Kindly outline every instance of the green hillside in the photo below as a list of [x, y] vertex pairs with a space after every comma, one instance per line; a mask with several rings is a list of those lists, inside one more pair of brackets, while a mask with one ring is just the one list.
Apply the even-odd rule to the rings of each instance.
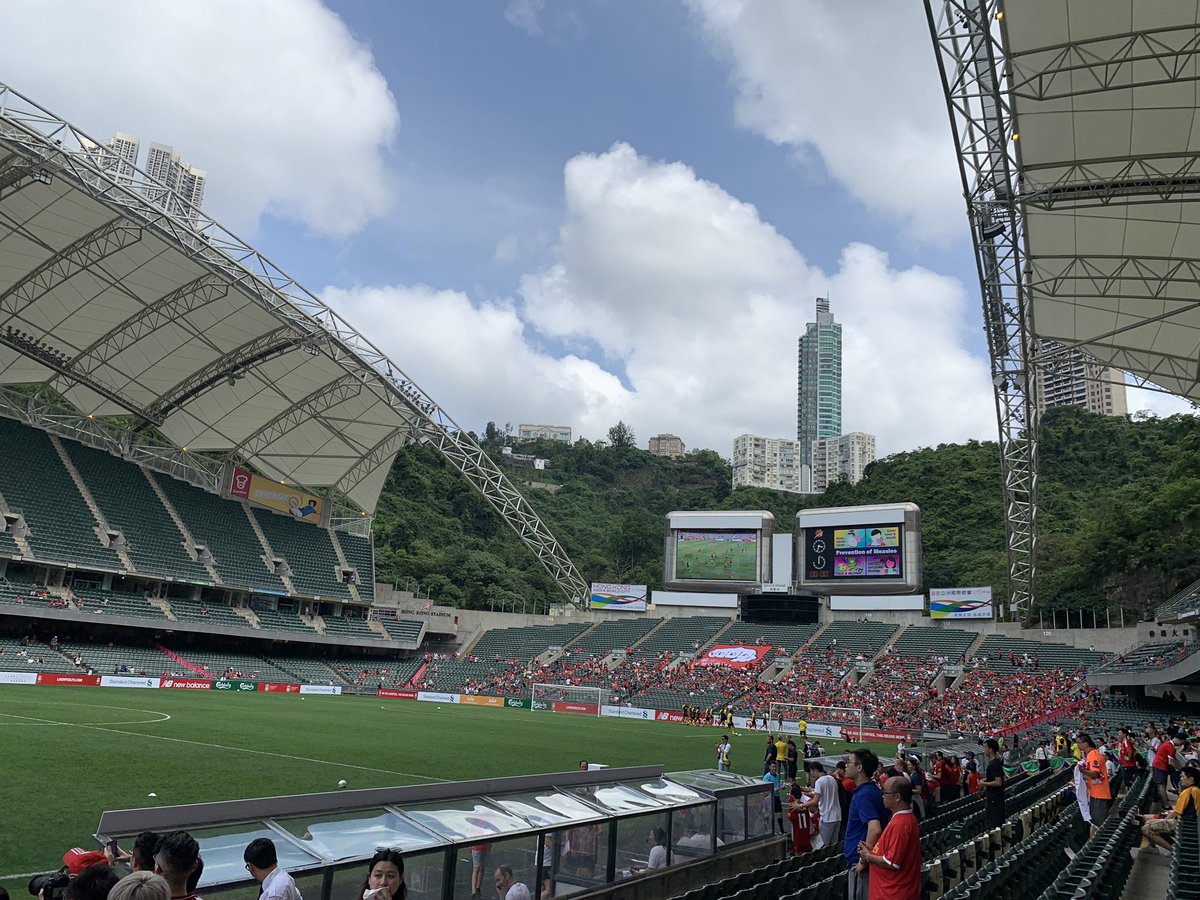
[[[484, 446], [522, 490], [573, 559], [586, 580], [661, 583], [664, 514], [675, 509], [767, 509], [774, 513], [779, 531], [788, 531], [800, 507], [914, 501], [923, 509], [925, 588], [990, 585], [1003, 592], [1005, 563], [999, 456], [996, 442], [972, 442], [904, 452], [875, 462], [859, 485], [836, 484], [822, 496], [808, 498], [757, 489], [732, 490], [730, 466], [714, 451], [697, 450], [674, 462], [633, 447], [629, 434], [614, 431], [615, 443], [580, 440], [569, 446], [545, 441], [516, 448], [551, 461], [543, 472], [503, 463], [500, 434], [490, 423]], [[1200, 575], [1200, 419], [1189, 416], [1134, 421], [1096, 416], [1077, 409], [1058, 407], [1045, 416], [1041, 443], [1039, 601], [1042, 611], [1083, 609], [1137, 616]], [[378, 578], [399, 583], [411, 578], [442, 603], [474, 608], [531, 609], [561, 598], [540, 567], [476, 492], [428, 447], [413, 446], [399, 454], [377, 509], [376, 536]]]

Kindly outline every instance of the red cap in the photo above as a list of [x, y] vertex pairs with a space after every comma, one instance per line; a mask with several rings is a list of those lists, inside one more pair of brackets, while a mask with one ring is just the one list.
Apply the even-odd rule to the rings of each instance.
[[70, 875], [76, 876], [89, 867], [100, 864], [105, 864], [109, 861], [103, 851], [86, 851], [81, 848], [74, 848], [64, 854], [63, 861]]

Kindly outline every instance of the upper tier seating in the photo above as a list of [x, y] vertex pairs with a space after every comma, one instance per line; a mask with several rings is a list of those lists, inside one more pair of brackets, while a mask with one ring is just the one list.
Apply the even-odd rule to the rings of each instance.
[[287, 562], [291, 570], [291, 578], [298, 592], [310, 596], [342, 599], [348, 601], [352, 599], [347, 585], [343, 584], [338, 576], [339, 564], [329, 531], [313, 524], [298, 522], [288, 516], [259, 508], [252, 508], [253, 512], [272, 550]]
[[424, 624], [421, 620], [408, 619], [380, 618], [381, 622], [394, 640], [408, 642], [417, 642]]
[[581, 652], [605, 655], [613, 651], [625, 650], [631, 647], [651, 630], [663, 621], [658, 618], [631, 617], [624, 619], [615, 619], [602, 621], [572, 642], [569, 649], [572, 653]]
[[292, 675], [265, 659], [254, 655], [196, 650], [181, 650], [178, 654], [195, 665], [204, 667], [212, 678], [227, 677], [237, 679], [271, 681], [289, 683], [293, 681]]
[[96, 533], [96, 522], [47, 435], [42, 431], [24, 426], [10, 419], [0, 417], [0, 443], [4, 456], [0, 471], [0, 490], [11, 510], [22, 512], [31, 531], [27, 538], [36, 558], [117, 572], [124, 571], [124, 566], [115, 552], [104, 546]]
[[346, 617], [331, 614], [322, 616], [325, 626], [325, 633], [330, 636], [372, 640], [387, 640], [387, 638], [372, 629], [364, 618], [352, 616]]
[[73, 586], [71, 590], [77, 600], [81, 613], [92, 615], [120, 615], [169, 621], [163, 611], [149, 602], [142, 593], [113, 590], [103, 590], [78, 586]]
[[721, 643], [736, 644], [753, 644], [761, 642], [772, 647], [776, 656], [790, 656], [797, 652], [818, 630], [819, 626], [812, 625], [757, 624], [745, 622], [737, 622], [719, 638]]
[[565, 646], [588, 627], [588, 623], [568, 623], [563, 624], [490, 630], [483, 635], [470, 651], [471, 656], [484, 660], [503, 659], [529, 660], [539, 655], [552, 646]]
[[173, 599], [168, 602], [177, 620], [203, 623], [217, 626], [246, 629], [250, 629], [251, 625], [247, 620], [236, 613], [230, 607], [219, 601], [209, 603], [178, 599]]
[[972, 657], [993, 671], [1004, 672], [1019, 668], [1029, 668], [1024, 661], [1027, 657], [1036, 668], [1060, 668], [1068, 673], [1097, 667], [1105, 658], [1105, 654], [1061, 644], [1042, 642], [993, 634], [987, 636]]
[[223, 500], [217, 496], [171, 477], [152, 474], [196, 541], [207, 546], [214, 558], [214, 564], [224, 583], [233, 586], [262, 590], [274, 594], [283, 594], [286, 589], [281, 579], [268, 570], [262, 559], [263, 551], [240, 503]]
[[122, 531], [129, 544], [127, 552], [138, 572], [194, 582], [212, 583], [212, 579], [203, 565], [191, 559], [186, 550], [184, 538], [139, 468], [107, 453], [70, 441], [62, 441], [64, 447], [110, 527]]
[[297, 631], [310, 634], [315, 633], [315, 629], [303, 621], [295, 610], [286, 610], [262, 608], [255, 604], [251, 608], [259, 620], [260, 628], [272, 630]]
[[868, 659], [872, 659], [892, 637], [898, 629], [896, 625], [874, 621], [839, 620], [830, 623], [817, 639], [816, 643], [821, 648], [831, 648], [839, 652], [848, 653], [852, 656], [861, 655]]
[[373, 548], [371, 539], [343, 532], [332, 532], [333, 538], [338, 541], [349, 564], [357, 570], [359, 578], [356, 588], [363, 601], [370, 603], [374, 602], [373, 565]]
[[1155, 617], [1159, 620], [1170, 620], [1200, 606], [1200, 579], [1186, 587], [1157, 609]]
[[693, 616], [667, 619], [662, 626], [650, 634], [634, 650], [637, 655], [658, 655], [666, 651], [673, 653], [693, 653], [709, 644], [713, 638], [721, 629], [730, 624], [729, 617]]
[[978, 637], [978, 633], [956, 629], [927, 626], [909, 626], [894, 643], [892, 652], [904, 657], [920, 657], [924, 656], [943, 657], [954, 663], [960, 662], [966, 652]]
[[0, 531], [0, 556], [10, 557], [18, 557], [22, 555], [22, 552], [18, 546], [14, 537], [7, 531]]

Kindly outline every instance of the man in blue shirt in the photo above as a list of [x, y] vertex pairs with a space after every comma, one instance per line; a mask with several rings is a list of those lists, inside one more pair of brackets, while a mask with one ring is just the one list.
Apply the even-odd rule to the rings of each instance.
[[773, 822], [772, 829], [778, 828], [779, 833], [784, 833], [783, 823], [781, 814], [782, 808], [780, 793], [782, 784], [775, 761], [771, 761], [768, 765], [768, 772], [762, 776], [762, 781], [771, 784], [773, 789], [768, 815]]
[[844, 844], [844, 853], [848, 867], [848, 900], [868, 900], [869, 869], [859, 858], [858, 847], [861, 842], [873, 847], [878, 840], [887, 818], [881, 790], [872, 779], [880, 763], [876, 754], [867, 748], [851, 750], [846, 762], [847, 775], [855, 782], [856, 786], [852, 794], [846, 825]]

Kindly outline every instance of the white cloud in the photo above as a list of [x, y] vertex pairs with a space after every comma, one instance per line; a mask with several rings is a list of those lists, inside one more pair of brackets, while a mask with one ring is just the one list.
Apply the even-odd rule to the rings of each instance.
[[737, 90], [736, 113], [738, 123], [776, 143], [792, 147], [802, 159], [816, 157], [827, 173], [867, 207], [905, 223], [912, 237], [940, 241], [963, 232], [965, 225], [961, 186], [933, 49], [921, 4], [891, 0], [788, 0], [686, 0], [718, 54], [729, 61]]
[[[813, 314], [813, 297], [830, 293], [844, 331], [844, 426], [878, 434], [881, 453], [996, 434], [986, 361], [968, 353], [960, 326], [967, 298], [959, 282], [925, 270], [895, 271], [882, 251], [859, 244], [845, 249], [836, 272], [827, 274], [812, 266], [748, 204], [739, 201], [683, 164], [650, 161], [621, 143], [604, 154], [576, 156], [565, 167], [566, 214], [554, 264], [522, 279], [520, 303], [474, 303], [463, 294], [404, 287], [327, 290], [324, 296], [369, 335], [376, 335], [387, 352], [465, 427], [479, 429], [487, 420], [569, 423], [582, 435], [599, 439], [620, 418], [632, 424], [641, 442], [661, 430], [681, 435], [689, 447], [710, 447], [727, 456], [735, 436], [746, 431], [790, 438], [795, 432], [797, 338]], [[601, 349], [615, 375], [577, 353], [558, 356], [541, 348], [548, 342]]]
[[515, 27], [519, 28], [531, 36], [535, 36], [542, 31], [539, 19], [545, 5], [545, 0], [509, 0], [506, 6], [504, 14], [506, 20]]
[[1131, 384], [1127, 384], [1127, 410], [1131, 415], [1141, 411], [1146, 411], [1158, 417], [1163, 418], [1178, 414], [1197, 415], [1197, 408], [1190, 401], [1175, 395], [1135, 387]]
[[0, 0], [5, 39], [5, 76], [14, 87], [101, 140], [120, 130], [140, 136], [144, 149], [151, 140], [171, 145], [190, 163], [209, 172], [205, 210], [236, 230], [252, 231], [264, 212], [301, 222], [314, 231], [341, 237], [389, 209], [391, 194], [384, 158], [400, 120], [395, 102], [368, 49], [351, 34], [342, 20], [316, 0], [208, 0], [202, 3], [164, 3], [157, 0], [123, 0], [119, 3]]

